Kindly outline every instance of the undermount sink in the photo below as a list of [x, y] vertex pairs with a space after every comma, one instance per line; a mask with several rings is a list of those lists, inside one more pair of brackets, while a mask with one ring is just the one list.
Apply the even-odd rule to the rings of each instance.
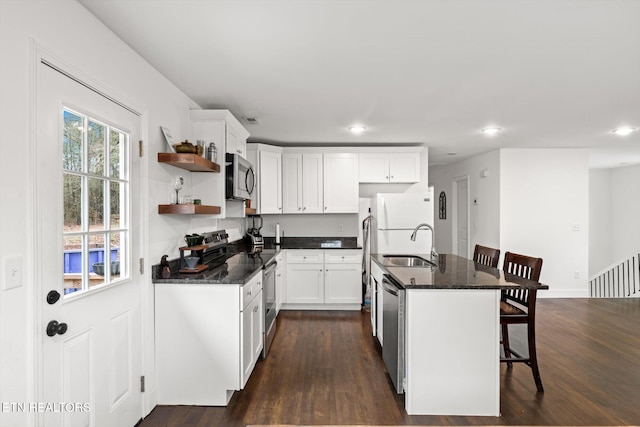
[[437, 265], [432, 262], [421, 257], [409, 255], [384, 255], [385, 265], [388, 266], [418, 267], [434, 267]]

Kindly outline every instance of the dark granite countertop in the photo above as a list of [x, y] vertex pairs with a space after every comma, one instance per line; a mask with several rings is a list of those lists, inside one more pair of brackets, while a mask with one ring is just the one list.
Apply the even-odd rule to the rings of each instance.
[[179, 273], [179, 258], [170, 260], [171, 277], [167, 279], [162, 278], [160, 264], [152, 265], [152, 283], [190, 284], [244, 284], [265, 264], [275, 257], [280, 250], [289, 249], [362, 249], [357, 244], [357, 237], [283, 237], [280, 245], [276, 245], [274, 237], [265, 237], [264, 246], [260, 252], [255, 252], [251, 246], [242, 241], [234, 242], [228, 246], [227, 252], [210, 264], [206, 270], [198, 273]]
[[[415, 267], [393, 266], [385, 258], [383, 254], [372, 254], [371, 259], [387, 273], [402, 287], [407, 290], [412, 289], [508, 289], [516, 287], [535, 287], [540, 290], [549, 288], [548, 286], [534, 281], [523, 279], [517, 276], [506, 273], [499, 269], [489, 267], [476, 263], [469, 259], [450, 254], [441, 254], [434, 260], [438, 267]], [[430, 259], [429, 254], [412, 254], [426, 259]]]
[[233, 250], [223, 255], [210, 264], [207, 269], [199, 273], [179, 273], [179, 259], [170, 261], [171, 269], [171, 277], [167, 279], [161, 278], [161, 269], [159, 265], [152, 266], [152, 279], [153, 283], [189, 284], [245, 284], [259, 270], [272, 259], [276, 256], [277, 251], [272, 249], [264, 249], [260, 252], [241, 252]]
[[282, 237], [280, 245], [275, 245], [275, 238], [271, 237], [265, 237], [264, 240], [265, 248], [296, 249], [361, 249], [362, 247], [357, 245], [357, 237]]

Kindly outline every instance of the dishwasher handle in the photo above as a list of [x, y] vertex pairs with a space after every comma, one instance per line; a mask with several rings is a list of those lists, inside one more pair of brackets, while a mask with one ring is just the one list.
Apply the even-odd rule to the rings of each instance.
[[396, 296], [400, 295], [399, 294], [399, 290], [398, 286], [393, 279], [384, 274], [382, 284], [384, 291], [392, 294]]

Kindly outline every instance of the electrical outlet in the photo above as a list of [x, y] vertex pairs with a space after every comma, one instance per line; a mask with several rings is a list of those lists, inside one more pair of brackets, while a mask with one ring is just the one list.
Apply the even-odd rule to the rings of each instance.
[[579, 271], [575, 271], [574, 274], [574, 279], [580, 279], [580, 273]]

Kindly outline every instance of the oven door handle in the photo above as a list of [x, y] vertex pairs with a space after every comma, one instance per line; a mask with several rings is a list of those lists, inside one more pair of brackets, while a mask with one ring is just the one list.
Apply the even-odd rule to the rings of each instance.
[[269, 274], [276, 269], [277, 265], [277, 262], [275, 261], [269, 263], [263, 267], [264, 271], [265, 274]]

